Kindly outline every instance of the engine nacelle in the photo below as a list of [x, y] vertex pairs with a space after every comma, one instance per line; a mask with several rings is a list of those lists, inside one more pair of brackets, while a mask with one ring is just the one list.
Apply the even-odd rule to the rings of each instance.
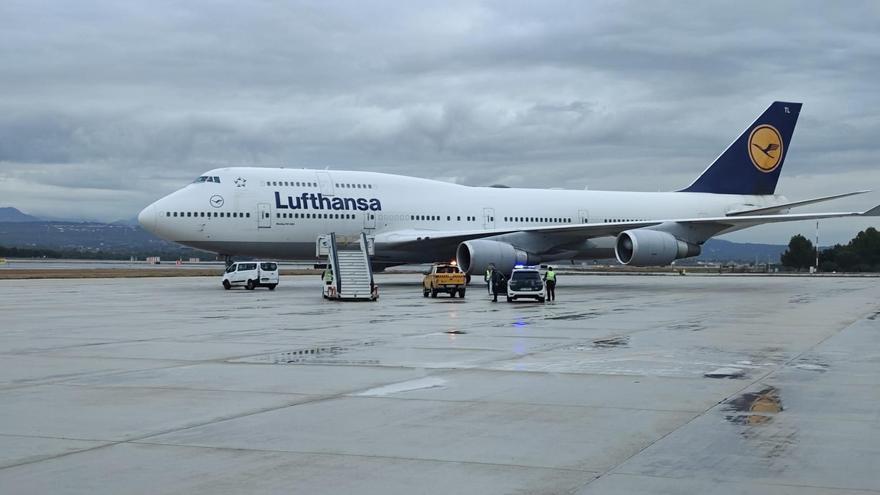
[[615, 256], [621, 264], [635, 266], [658, 266], [667, 265], [677, 259], [699, 255], [701, 251], [701, 246], [682, 241], [668, 233], [654, 230], [642, 229], [623, 231], [617, 237], [615, 245]]
[[539, 261], [525, 252], [507, 243], [489, 240], [478, 240], [463, 241], [457, 248], [456, 257], [459, 268], [467, 274], [477, 274], [484, 273], [490, 264], [494, 264], [497, 270], [505, 274], [509, 274], [517, 264], [533, 264]]

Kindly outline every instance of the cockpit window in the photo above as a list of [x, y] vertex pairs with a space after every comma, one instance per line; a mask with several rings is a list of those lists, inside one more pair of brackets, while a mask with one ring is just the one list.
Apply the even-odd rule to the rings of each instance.
[[192, 183], [211, 182], [215, 183], [219, 183], [221, 182], [219, 176], [200, 176]]

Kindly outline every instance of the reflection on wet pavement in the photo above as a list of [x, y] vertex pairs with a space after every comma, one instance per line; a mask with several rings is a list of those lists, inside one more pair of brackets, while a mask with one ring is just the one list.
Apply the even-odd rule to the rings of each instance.
[[759, 425], [764, 424], [772, 420], [775, 414], [782, 412], [783, 408], [778, 389], [774, 387], [768, 387], [756, 393], [745, 393], [738, 397], [730, 400], [725, 403], [725, 410], [735, 413], [726, 415], [727, 420], [733, 423], [747, 425]]

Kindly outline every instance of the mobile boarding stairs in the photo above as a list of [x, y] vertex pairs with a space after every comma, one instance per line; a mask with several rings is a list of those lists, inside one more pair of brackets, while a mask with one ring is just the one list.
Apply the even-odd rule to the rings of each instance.
[[373, 238], [367, 236], [363, 233], [351, 237], [339, 236], [334, 233], [329, 233], [318, 237], [316, 244], [316, 253], [319, 258], [327, 256], [327, 269], [331, 270], [333, 276], [330, 284], [323, 282], [323, 296], [328, 299], [346, 301], [375, 301], [378, 297], [378, 287], [374, 283], [370, 257], [375, 254]]

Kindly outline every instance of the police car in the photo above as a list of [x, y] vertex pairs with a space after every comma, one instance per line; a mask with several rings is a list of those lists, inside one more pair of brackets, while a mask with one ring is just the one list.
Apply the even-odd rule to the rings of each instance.
[[517, 299], [524, 298], [532, 298], [543, 303], [546, 297], [546, 288], [540, 272], [536, 267], [526, 267], [517, 265], [512, 272], [509, 280], [507, 284], [507, 301], [511, 302]]
[[257, 287], [268, 287], [270, 291], [275, 289], [279, 282], [278, 263], [265, 261], [249, 261], [247, 262], [236, 262], [231, 264], [224, 272], [222, 282], [223, 287], [228, 290], [234, 286], [242, 286], [251, 291]]

